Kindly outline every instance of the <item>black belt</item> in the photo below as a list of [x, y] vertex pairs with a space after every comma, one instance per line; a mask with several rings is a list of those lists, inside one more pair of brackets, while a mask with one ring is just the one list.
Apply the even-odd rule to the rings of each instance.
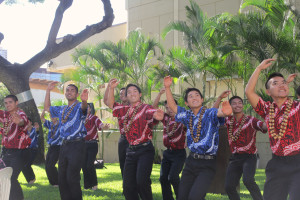
[[128, 139], [126, 137], [126, 135], [122, 134], [121, 133], [120, 138], [124, 139]]
[[152, 141], [149, 141], [135, 145], [129, 145], [129, 148], [132, 150], [136, 150], [146, 146], [150, 144], [151, 142]]
[[85, 141], [85, 143], [97, 143], [99, 141], [97, 140], [87, 140], [89, 141]]
[[82, 138], [79, 138], [70, 140], [63, 139], [62, 144], [66, 144], [75, 142], [84, 141], [84, 139]]
[[190, 156], [193, 157], [195, 159], [202, 159], [209, 160], [214, 159], [217, 157], [215, 155], [211, 155], [199, 154], [192, 152], [191, 151]]
[[272, 158], [280, 160], [289, 161], [297, 159], [300, 159], [300, 154], [298, 154], [290, 156], [278, 156], [274, 154], [272, 154]]

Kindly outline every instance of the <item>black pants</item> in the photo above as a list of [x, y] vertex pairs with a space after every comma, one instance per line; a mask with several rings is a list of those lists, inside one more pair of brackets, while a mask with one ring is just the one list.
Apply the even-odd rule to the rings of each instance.
[[286, 200], [289, 194], [289, 200], [299, 200], [300, 196], [300, 154], [293, 156], [278, 157], [273, 155], [273, 157], [268, 163], [265, 171], [266, 175], [266, 181], [264, 187], [264, 200]]
[[53, 145], [49, 147], [48, 150], [46, 157], [45, 168], [48, 179], [50, 184], [53, 185], [58, 185], [58, 171], [55, 165], [58, 161], [60, 149], [60, 145]]
[[94, 163], [96, 159], [96, 156], [98, 152], [98, 145], [97, 141], [92, 141], [94, 142], [86, 142], [85, 145], [85, 157], [82, 168], [84, 179], [84, 188], [87, 189], [94, 187], [92, 186], [97, 186], [98, 182], [97, 183], [97, 178], [96, 171]]
[[22, 171], [23, 174], [27, 182], [29, 183], [30, 181], [35, 179], [35, 174], [32, 168], [32, 165], [35, 159], [38, 152], [38, 149], [36, 148], [29, 148], [30, 155], [29, 159], [27, 163], [24, 167]]
[[82, 193], [80, 183], [80, 173], [85, 152], [85, 143], [82, 139], [82, 141], [78, 141], [68, 142], [62, 145], [60, 150], [59, 159], [58, 178], [60, 195], [62, 200], [82, 200]]
[[151, 183], [150, 175], [151, 175], [154, 157], [154, 148], [151, 142], [148, 146], [143, 146], [139, 148], [134, 150], [129, 148], [127, 149], [125, 165], [124, 169], [123, 186], [123, 192], [126, 200], [139, 200], [140, 198], [143, 200], [153, 200], [152, 194]]
[[186, 160], [185, 166], [182, 173], [179, 189], [179, 195], [178, 200], [204, 200], [207, 192], [214, 177], [216, 172], [216, 159], [204, 160], [206, 159], [195, 159], [191, 156], [189, 156]]
[[120, 167], [122, 176], [123, 178], [124, 164], [125, 166], [126, 153], [127, 147], [128, 149], [129, 144], [125, 136], [121, 135], [118, 143], [118, 151], [119, 159]]
[[7, 149], [3, 148], [2, 153], [2, 157], [4, 162], [7, 167], [12, 167], [13, 171], [11, 179], [11, 184], [10, 195], [9, 200], [23, 200], [24, 198], [23, 194], [22, 189], [19, 182], [18, 181], [18, 177], [20, 173], [23, 169], [24, 167], [27, 163], [29, 159], [30, 155], [29, 149]]
[[259, 188], [255, 181], [255, 174], [256, 170], [257, 158], [256, 154], [233, 154], [230, 159], [230, 161], [227, 170], [225, 184], [225, 189], [227, 193], [230, 200], [240, 200], [239, 194], [238, 193], [236, 189], [240, 181], [241, 176], [243, 175], [243, 182], [246, 187], [249, 191], [251, 195], [254, 200], [262, 200], [263, 198], [262, 196]]
[[178, 197], [178, 193], [180, 180], [179, 175], [183, 168], [184, 163], [186, 158], [186, 153], [185, 149], [175, 150], [170, 150], [168, 149], [163, 152], [163, 158], [161, 164], [160, 177], [160, 181], [162, 189], [162, 195], [164, 200], [174, 200], [172, 193], [171, 185], [173, 186], [174, 192], [176, 196], [177, 197]]

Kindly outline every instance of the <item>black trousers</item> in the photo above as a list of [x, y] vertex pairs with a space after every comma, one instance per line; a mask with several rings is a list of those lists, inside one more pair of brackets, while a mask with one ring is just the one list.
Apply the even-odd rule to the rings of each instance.
[[80, 173], [85, 152], [85, 142], [82, 140], [78, 141], [68, 142], [61, 145], [59, 157], [58, 178], [60, 195], [62, 200], [82, 200], [82, 192], [80, 184]]
[[32, 165], [35, 159], [38, 152], [38, 149], [36, 148], [29, 148], [30, 156], [27, 163], [24, 167], [22, 171], [23, 174], [27, 182], [29, 183], [30, 181], [35, 179], [35, 174], [32, 168]]
[[289, 200], [299, 200], [300, 196], [300, 154], [293, 156], [288, 156], [280, 157], [273, 155], [273, 157], [268, 163], [265, 171], [266, 175], [266, 181], [264, 187], [264, 195], [263, 193], [264, 200], [286, 200], [289, 194]]
[[23, 194], [22, 189], [19, 182], [18, 181], [18, 177], [20, 173], [23, 169], [24, 167], [27, 163], [29, 159], [30, 155], [29, 149], [7, 149], [3, 148], [2, 153], [2, 157], [4, 162], [7, 167], [12, 167], [13, 171], [11, 179], [11, 184], [10, 195], [9, 200], [23, 200], [24, 198]]
[[46, 154], [45, 168], [48, 179], [50, 184], [53, 185], [58, 185], [58, 171], [55, 165], [56, 165], [57, 161], [58, 163], [60, 149], [60, 145], [51, 145], [48, 149], [47, 156]]
[[125, 165], [124, 169], [123, 184], [123, 193], [126, 200], [139, 200], [140, 198], [143, 200], [153, 200], [152, 194], [151, 183], [150, 175], [151, 175], [154, 157], [154, 148], [151, 142], [150, 144], [141, 147], [136, 149], [127, 149]]
[[257, 158], [256, 154], [233, 154], [230, 159], [230, 161], [227, 170], [225, 184], [225, 189], [227, 193], [230, 200], [240, 200], [240, 198], [238, 193], [236, 189], [240, 181], [241, 176], [243, 175], [243, 182], [246, 187], [249, 191], [251, 195], [254, 200], [263, 200], [260, 190], [258, 186], [255, 181], [255, 174], [256, 170]]
[[178, 193], [180, 180], [179, 175], [183, 168], [186, 157], [186, 153], [185, 149], [175, 150], [170, 150], [168, 149], [163, 152], [163, 158], [161, 163], [160, 178], [160, 184], [161, 182], [163, 200], [174, 200], [172, 192], [171, 184], [173, 186], [174, 192], [176, 196], [177, 197], [178, 197]]
[[85, 156], [82, 168], [84, 180], [84, 188], [87, 189], [91, 188], [98, 185], [96, 171], [94, 163], [96, 159], [96, 156], [98, 152], [98, 145], [97, 141], [92, 141], [94, 142], [86, 142], [85, 145]]
[[118, 150], [119, 160], [120, 166], [122, 177], [123, 177], [124, 166], [125, 164], [126, 155], [126, 151], [129, 145], [129, 144], [125, 136], [121, 135], [119, 139], [118, 146]]
[[216, 159], [204, 160], [206, 159], [195, 159], [191, 156], [189, 156], [186, 160], [185, 166], [183, 170], [179, 187], [179, 195], [178, 200], [204, 200], [207, 192], [214, 177], [216, 172]]

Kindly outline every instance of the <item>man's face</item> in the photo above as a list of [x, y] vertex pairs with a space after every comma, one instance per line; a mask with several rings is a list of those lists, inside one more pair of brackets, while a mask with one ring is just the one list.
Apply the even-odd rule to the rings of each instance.
[[66, 88], [66, 92], [65, 95], [68, 101], [73, 101], [77, 99], [78, 95], [78, 94], [75, 87], [71, 86], [69, 86]]
[[125, 95], [125, 89], [122, 89], [119, 94], [120, 95], [120, 99], [122, 103], [127, 103], [127, 101], [128, 101], [126, 96]]
[[13, 111], [17, 109], [18, 101], [15, 102], [12, 98], [5, 98], [4, 101], [5, 107], [8, 112], [9, 112]]
[[202, 106], [203, 100], [203, 99], [197, 91], [190, 91], [187, 96], [187, 102], [184, 103], [188, 106], [188, 107], [192, 109], [193, 108], [197, 108]]
[[142, 94], [140, 93], [139, 92], [137, 88], [133, 86], [130, 86], [127, 90], [127, 98], [130, 104], [133, 104], [139, 102]]
[[234, 114], [240, 113], [243, 112], [243, 103], [241, 99], [237, 98], [231, 100], [231, 104], [230, 104], [232, 108]]
[[283, 98], [287, 97], [289, 93], [289, 89], [287, 84], [283, 77], [274, 77], [270, 79], [268, 85], [269, 85], [269, 89], [266, 90], [267, 94], [272, 97], [279, 98]]
[[174, 115], [175, 117], [175, 113], [169, 108], [168, 104], [165, 104], [166, 112], [167, 114], [173, 117]]

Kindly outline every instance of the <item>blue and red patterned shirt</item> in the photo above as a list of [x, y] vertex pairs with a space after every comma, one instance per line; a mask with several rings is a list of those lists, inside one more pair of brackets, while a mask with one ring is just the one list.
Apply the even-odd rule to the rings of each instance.
[[[283, 137], [280, 139], [275, 139], [270, 135], [269, 118], [270, 108], [271, 102], [265, 102], [261, 97], [255, 109], [255, 110], [261, 117], [265, 119], [265, 124], [266, 122], [269, 132], [269, 136], [270, 144], [273, 154], [280, 156], [287, 156], [296, 155], [300, 153], [300, 102], [296, 101], [293, 101], [289, 115], [286, 130]], [[274, 119], [275, 123], [274, 125], [275, 133], [278, 134], [280, 129], [283, 118], [284, 111], [286, 110], [288, 100], [286, 100], [283, 105], [279, 108], [275, 102], [273, 102], [274, 106], [275, 115]]]
[[34, 127], [33, 126], [30, 132], [28, 131], [29, 136], [31, 139], [31, 144], [30, 144], [29, 148], [38, 148], [38, 141], [39, 131], [36, 131], [36, 128]]
[[[66, 106], [68, 105], [62, 106], [51, 106], [50, 109], [50, 113], [53, 118], [57, 117], [58, 119], [59, 117], [60, 129], [60, 134], [63, 140], [71, 140], [83, 138], [86, 136], [86, 130], [84, 124], [85, 124], [86, 114], [84, 114], [81, 108], [81, 102], [75, 102], [70, 106]], [[76, 104], [72, 111], [70, 113], [68, 117], [66, 122], [64, 124], [62, 121], [63, 117], [65, 119], [73, 104]], [[62, 116], [63, 114], [64, 109], [65, 109], [64, 116]]]
[[87, 132], [87, 134], [85, 138], [86, 141], [95, 140], [98, 138], [98, 133], [97, 135], [98, 130], [102, 130], [103, 124], [102, 122], [97, 116], [89, 114], [86, 119], [85, 125]]
[[62, 141], [62, 138], [60, 136], [60, 130], [59, 125], [60, 125], [58, 121], [57, 124], [52, 124], [54, 123], [48, 120], [45, 120], [44, 125], [44, 127], [48, 129], [49, 130], [48, 133], [47, 142], [50, 146], [55, 145], [61, 145]]
[[132, 123], [131, 120], [130, 122], [133, 112], [137, 105], [132, 107], [133, 106], [127, 105], [122, 105], [118, 103], [114, 103], [113, 108], [113, 116], [118, 118], [119, 122], [119, 124], [122, 124], [122, 127], [120, 127], [121, 133], [124, 132], [124, 123], [125, 115], [129, 109], [129, 113], [127, 126], [131, 123], [131, 127], [128, 127], [129, 131], [125, 133], [127, 139], [130, 145], [137, 145], [151, 140], [152, 138], [152, 130], [154, 125], [158, 123], [158, 121], [155, 122], [153, 118], [153, 114], [157, 111], [150, 105], [146, 104], [142, 104], [137, 111]]
[[[191, 110], [186, 110], [185, 108], [178, 106], [177, 109], [177, 113], [175, 117], [175, 120], [184, 124], [187, 128], [187, 145], [191, 152], [199, 154], [212, 155], [216, 155], [218, 149], [219, 139], [219, 127], [224, 124], [225, 118], [221, 118], [217, 117], [218, 109], [214, 108], [206, 109], [202, 119], [202, 128], [201, 128], [199, 141], [195, 143], [192, 138], [191, 134], [193, 134], [195, 138], [197, 134], [197, 125], [201, 111], [203, 108], [202, 106], [201, 108], [196, 116], [194, 114]], [[189, 121], [192, 116], [192, 124], [193, 130], [190, 130], [189, 125]]]
[[246, 116], [246, 119], [242, 127], [238, 138], [236, 141], [232, 141], [230, 137], [229, 136], [229, 132], [230, 122], [233, 117], [232, 134], [236, 135], [239, 130], [240, 125], [244, 116], [244, 114], [237, 122], [234, 116], [232, 116], [226, 117], [226, 124], [227, 128], [228, 138], [230, 149], [233, 154], [235, 153], [244, 154], [253, 154], [257, 153], [256, 142], [256, 135], [257, 131], [260, 131], [264, 133], [268, 132], [263, 130], [263, 122], [254, 117], [250, 116]]
[[176, 122], [175, 120], [176, 119], [169, 116], [166, 112], [162, 121], [163, 125], [163, 143], [165, 147], [172, 150], [183, 149], [187, 146], [185, 144], [186, 132], [186, 127], [181, 123]]

